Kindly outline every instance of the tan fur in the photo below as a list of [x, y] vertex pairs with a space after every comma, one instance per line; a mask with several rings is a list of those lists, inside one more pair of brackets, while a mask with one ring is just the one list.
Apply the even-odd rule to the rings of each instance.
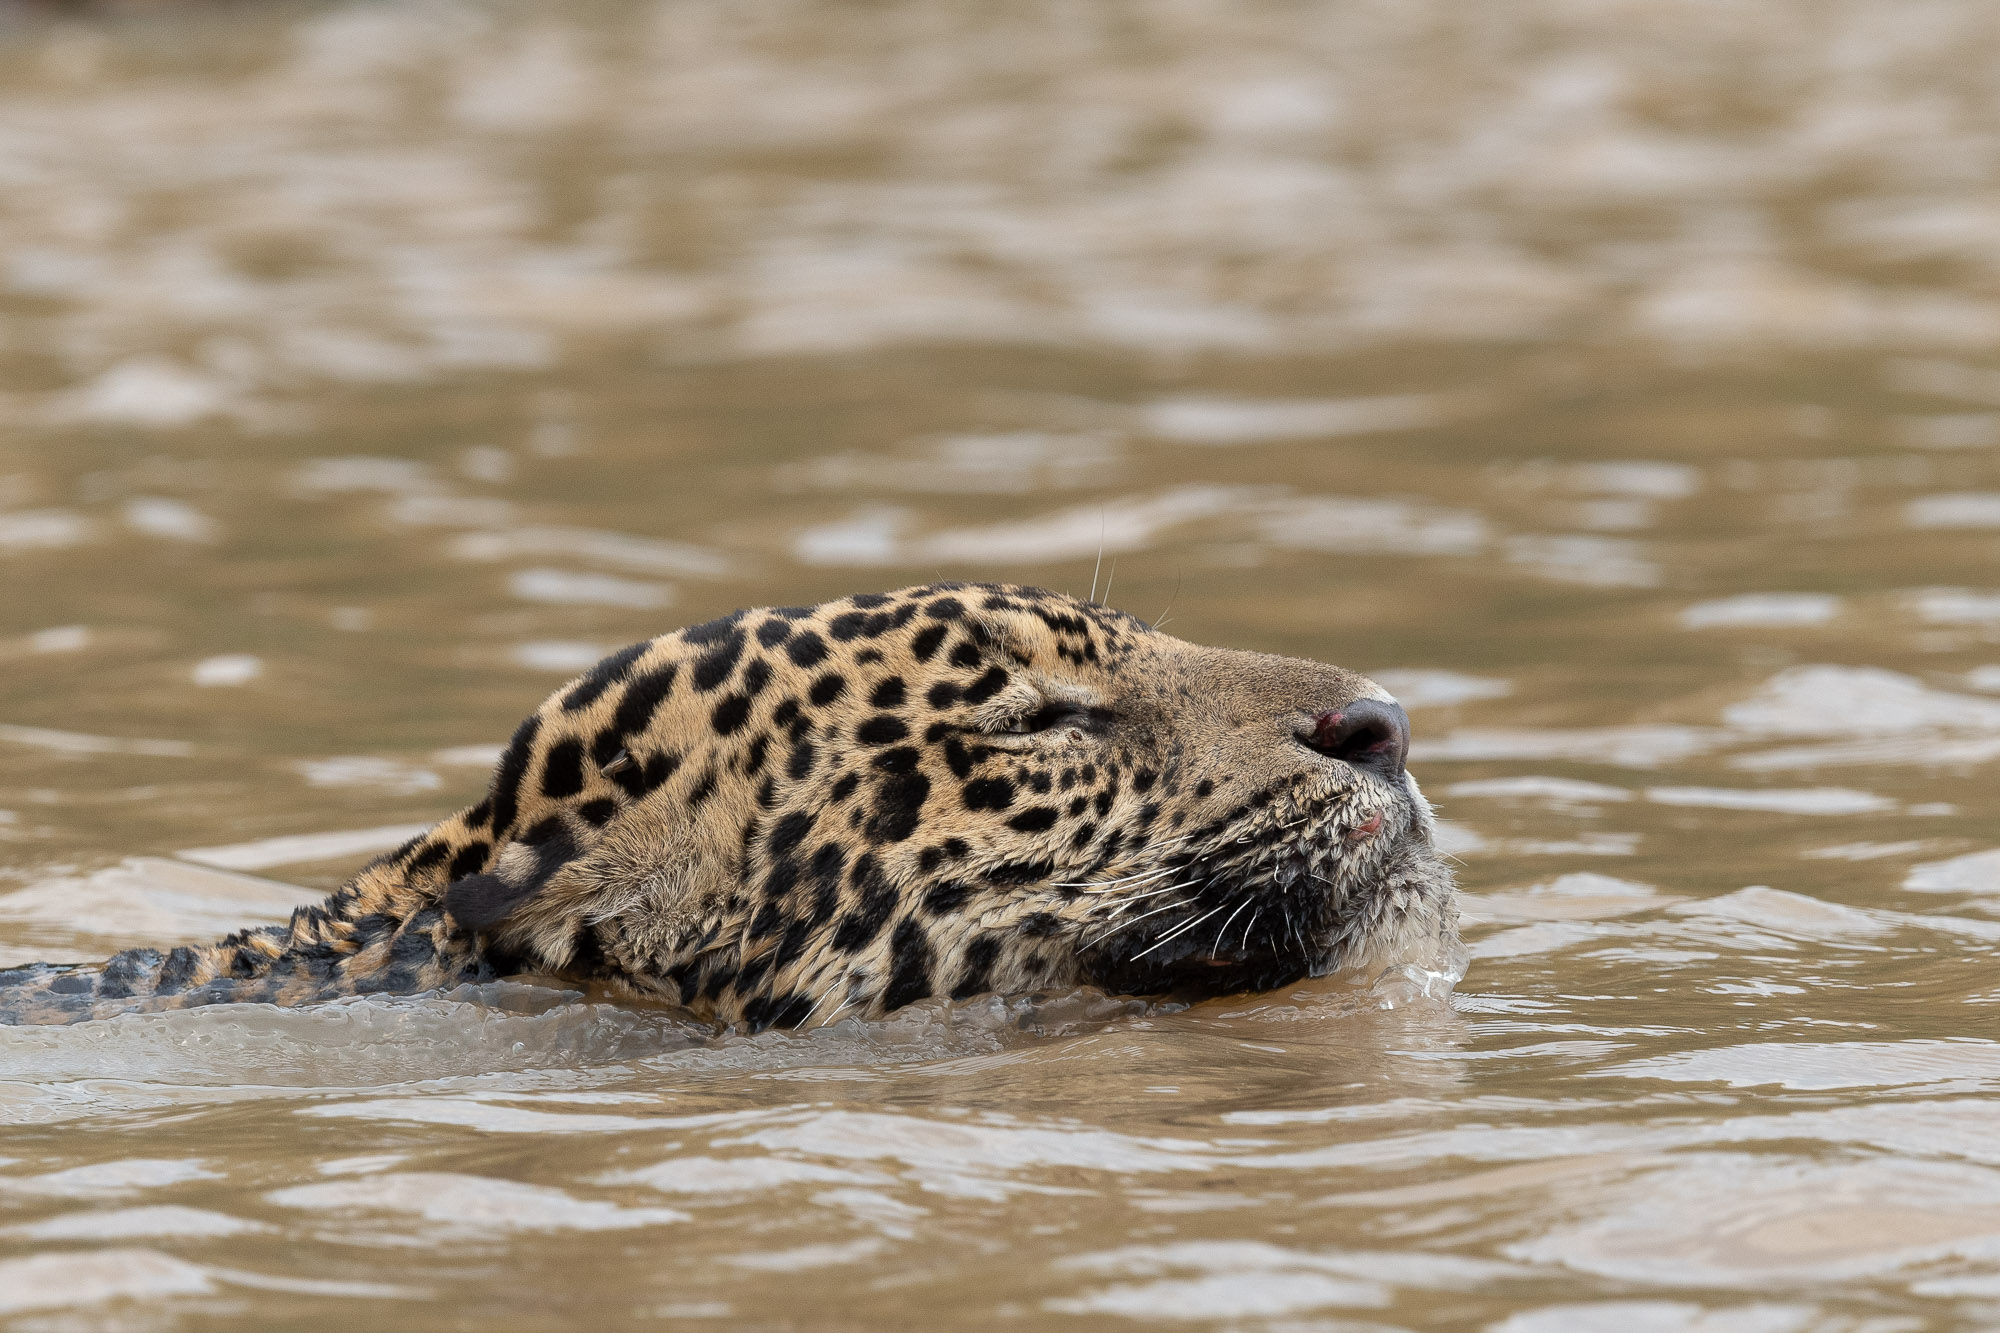
[[516, 732], [485, 799], [368, 868], [320, 907], [301, 909], [290, 924], [168, 954], [131, 950], [98, 969], [0, 971], [0, 1021], [68, 1021], [114, 1011], [249, 999], [288, 1003], [369, 991], [413, 991], [517, 971], [557, 974], [756, 1027], [880, 1013], [920, 997], [1091, 984], [1136, 992], [1250, 990], [1346, 966], [1379, 966], [1456, 943], [1454, 890], [1432, 843], [1430, 810], [1399, 766], [1327, 753], [1313, 738], [1314, 719], [1357, 708], [1400, 718], [1373, 681], [1318, 663], [1190, 645], [1101, 606], [1013, 585], [940, 584], [804, 608], [748, 611], [636, 645], [556, 692]]

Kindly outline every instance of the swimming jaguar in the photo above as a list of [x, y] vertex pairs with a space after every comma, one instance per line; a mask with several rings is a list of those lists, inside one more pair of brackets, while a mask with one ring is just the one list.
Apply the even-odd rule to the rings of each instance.
[[521, 973], [562, 978], [620, 998], [671, 1002], [707, 1020], [754, 1030], [880, 1015], [922, 999], [1093, 986], [1118, 994], [1203, 996], [1268, 989], [1306, 978], [1438, 958], [1457, 949], [1456, 893], [1428, 804], [1405, 769], [1409, 723], [1393, 696], [1363, 676], [1316, 662], [1190, 644], [1102, 604], [1028, 586], [944, 582], [802, 607], [749, 609], [622, 648], [555, 692], [513, 732], [482, 799], [369, 865], [322, 903], [205, 946], [130, 949], [97, 966], [34, 965], [0, 972], [0, 1022], [69, 1022], [123, 1012], [252, 1000], [287, 1005], [365, 993], [411, 993]]

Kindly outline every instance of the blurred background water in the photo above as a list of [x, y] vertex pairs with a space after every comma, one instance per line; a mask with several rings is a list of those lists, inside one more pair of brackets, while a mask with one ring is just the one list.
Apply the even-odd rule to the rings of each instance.
[[1900, 1330], [2000, 1324], [2000, 368], [2000, 15], [1974, 0], [1584, 0], [1086, 3], [366, 3], [0, 12], [0, 964], [202, 938], [282, 914], [479, 791], [497, 743], [542, 695], [606, 648], [744, 604], [792, 603], [945, 575], [1087, 589], [1101, 547], [1115, 603], [1194, 640], [1318, 657], [1375, 674], [1412, 709], [1418, 773], [1462, 857], [1474, 963], [1452, 1000], [1382, 1007], [1329, 983], [1182, 1010], [1081, 996], [919, 1007], [882, 1023], [740, 1039], [517, 984], [416, 1000], [166, 1014], [0, 1035], [0, 1316], [12, 1328], [521, 1327]]

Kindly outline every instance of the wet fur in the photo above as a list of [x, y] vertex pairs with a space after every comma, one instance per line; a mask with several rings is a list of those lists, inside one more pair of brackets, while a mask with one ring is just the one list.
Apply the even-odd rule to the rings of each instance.
[[936, 584], [809, 607], [750, 610], [630, 646], [557, 691], [512, 736], [485, 798], [369, 866], [324, 903], [209, 945], [127, 951], [94, 968], [41, 965], [0, 971], [0, 1023], [69, 1022], [121, 1012], [239, 1001], [292, 1004], [361, 993], [409, 993], [520, 972], [551, 974], [755, 1029], [883, 1013], [922, 998], [1093, 985], [1127, 993], [1229, 993], [1445, 952], [1456, 944], [1455, 890], [1433, 843], [1430, 809], [1408, 777], [1317, 755], [1296, 739], [1313, 713], [1387, 695], [1365, 678], [1318, 663], [1190, 645], [1099, 604], [1014, 585]]

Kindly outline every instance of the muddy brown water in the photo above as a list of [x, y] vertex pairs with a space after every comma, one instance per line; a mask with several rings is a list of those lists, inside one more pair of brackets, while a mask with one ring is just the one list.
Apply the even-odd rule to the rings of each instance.
[[1319, 657], [1374, 673], [1411, 707], [1417, 776], [1451, 823], [1474, 957], [1449, 1002], [1319, 983], [1180, 1010], [1079, 995], [918, 1007], [883, 1022], [742, 1038], [521, 984], [293, 1011], [244, 1006], [0, 1034], [0, 1317], [10, 1328], [469, 1327], [1907, 1330], [2000, 1325], [2000, 89], [1993, 8], [1959, 3], [1082, 4], [463, 4], [440, 1], [58, 17], [9, 11], [0, 31], [0, 962], [92, 958], [272, 919], [478, 791], [495, 745], [536, 700], [604, 648], [727, 610], [959, 574], [1087, 590], [1100, 547], [1113, 602], [1194, 640]]

